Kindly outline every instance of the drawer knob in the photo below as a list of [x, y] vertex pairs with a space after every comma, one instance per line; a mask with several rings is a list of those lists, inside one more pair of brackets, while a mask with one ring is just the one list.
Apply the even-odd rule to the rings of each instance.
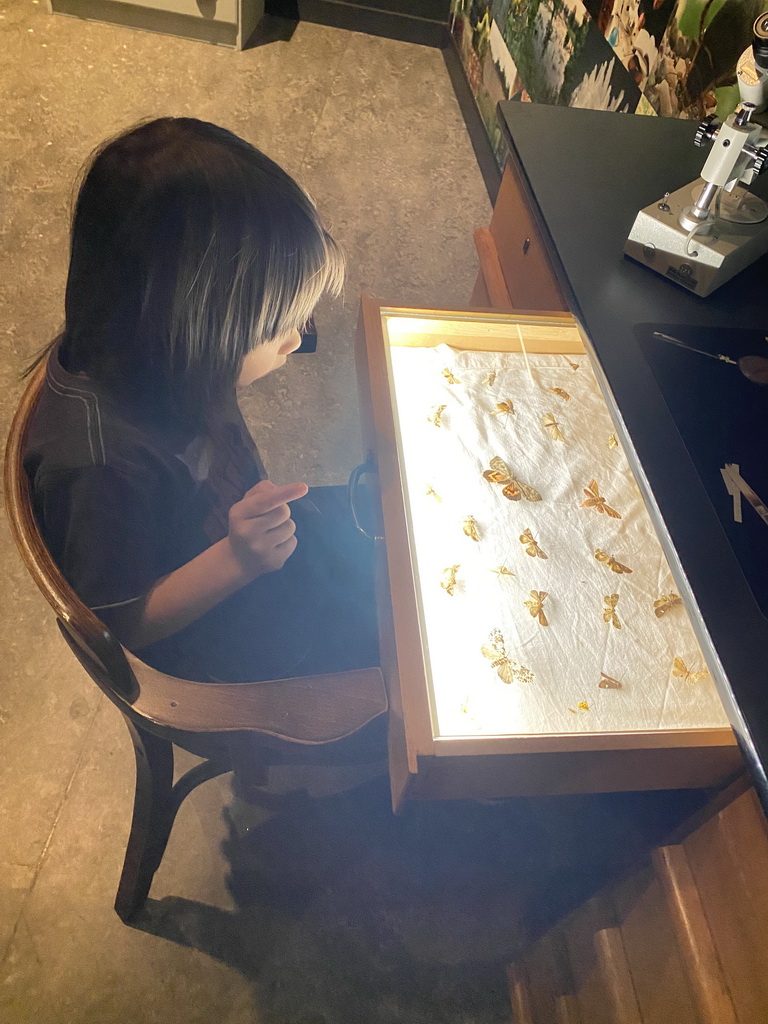
[[522, 247], [522, 251], [524, 255], [527, 254], [528, 251], [530, 247], [530, 239], [526, 238], [524, 242]]

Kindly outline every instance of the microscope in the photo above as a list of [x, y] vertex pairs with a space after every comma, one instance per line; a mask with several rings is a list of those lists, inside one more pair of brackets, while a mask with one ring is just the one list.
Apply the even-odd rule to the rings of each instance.
[[722, 124], [713, 114], [699, 125], [694, 139], [696, 146], [712, 148], [698, 179], [638, 212], [623, 252], [698, 296], [707, 296], [755, 260], [768, 251], [768, 204], [745, 188], [768, 167], [768, 132], [751, 119], [768, 104], [768, 15], [768, 11], [755, 19], [753, 43], [740, 57], [736, 70], [742, 103]]

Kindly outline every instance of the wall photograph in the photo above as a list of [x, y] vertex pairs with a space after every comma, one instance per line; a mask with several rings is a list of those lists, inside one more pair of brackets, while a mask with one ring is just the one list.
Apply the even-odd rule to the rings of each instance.
[[768, 5], [767, 0], [585, 0], [453, 0], [451, 27], [473, 94], [497, 155], [502, 160], [502, 143], [495, 115], [496, 104], [503, 99], [655, 115], [699, 119], [713, 112], [725, 117], [739, 102], [735, 74], [737, 58], [751, 42], [753, 21]]

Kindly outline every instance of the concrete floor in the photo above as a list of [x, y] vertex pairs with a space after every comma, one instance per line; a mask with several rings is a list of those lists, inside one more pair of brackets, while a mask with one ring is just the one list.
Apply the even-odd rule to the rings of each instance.
[[[7, 1024], [194, 1022], [288, 1024], [494, 1023], [509, 1020], [502, 968], [523, 941], [525, 907], [556, 892], [587, 891], [639, 830], [658, 831], [670, 805], [624, 799], [607, 804], [579, 803], [550, 803], [546, 812], [522, 802], [493, 806], [458, 804], [420, 808], [397, 820], [389, 814], [385, 780], [309, 803], [296, 799], [278, 814], [252, 813], [247, 834], [226, 778], [204, 785], [184, 804], [153, 888], [149, 910], [133, 929], [122, 925], [111, 909], [129, 825], [133, 779], [133, 752], [119, 715], [73, 661], [14, 550], [3, 518], [0, 539], [3, 579], [0, 636], [0, 1023]], [[244, 53], [49, 15], [37, 0], [0, 5], [0, 178], [0, 332], [0, 395], [3, 437], [21, 391], [18, 372], [59, 327], [66, 269], [69, 195], [77, 170], [93, 145], [142, 117], [173, 113], [214, 120], [252, 140], [307, 186], [350, 256], [345, 300], [323, 303], [317, 317], [321, 346], [257, 385], [243, 403], [246, 416], [275, 480], [304, 479], [313, 484], [340, 483], [360, 456], [352, 343], [359, 291], [368, 289], [395, 304], [460, 305], [468, 300], [476, 270], [471, 230], [489, 219], [489, 204], [441, 57], [436, 50], [303, 23], [291, 39]], [[570, 852], [578, 844], [589, 856], [577, 863]]]

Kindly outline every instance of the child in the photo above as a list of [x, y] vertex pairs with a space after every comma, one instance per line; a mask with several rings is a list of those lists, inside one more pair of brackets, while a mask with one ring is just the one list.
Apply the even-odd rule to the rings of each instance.
[[343, 279], [343, 257], [307, 196], [285, 172], [251, 145], [219, 126], [189, 118], [164, 118], [145, 122], [99, 148], [84, 176], [74, 211], [63, 333], [46, 349], [47, 375], [31, 426], [25, 457], [37, 519], [50, 552], [73, 588], [125, 645], [150, 664], [171, 674], [209, 682], [275, 678], [377, 664], [369, 550], [354, 529], [335, 488], [318, 488], [308, 500], [304, 482], [276, 485], [269, 481], [237, 408], [234, 392], [282, 365], [300, 343], [300, 332], [324, 291], [339, 294]]

